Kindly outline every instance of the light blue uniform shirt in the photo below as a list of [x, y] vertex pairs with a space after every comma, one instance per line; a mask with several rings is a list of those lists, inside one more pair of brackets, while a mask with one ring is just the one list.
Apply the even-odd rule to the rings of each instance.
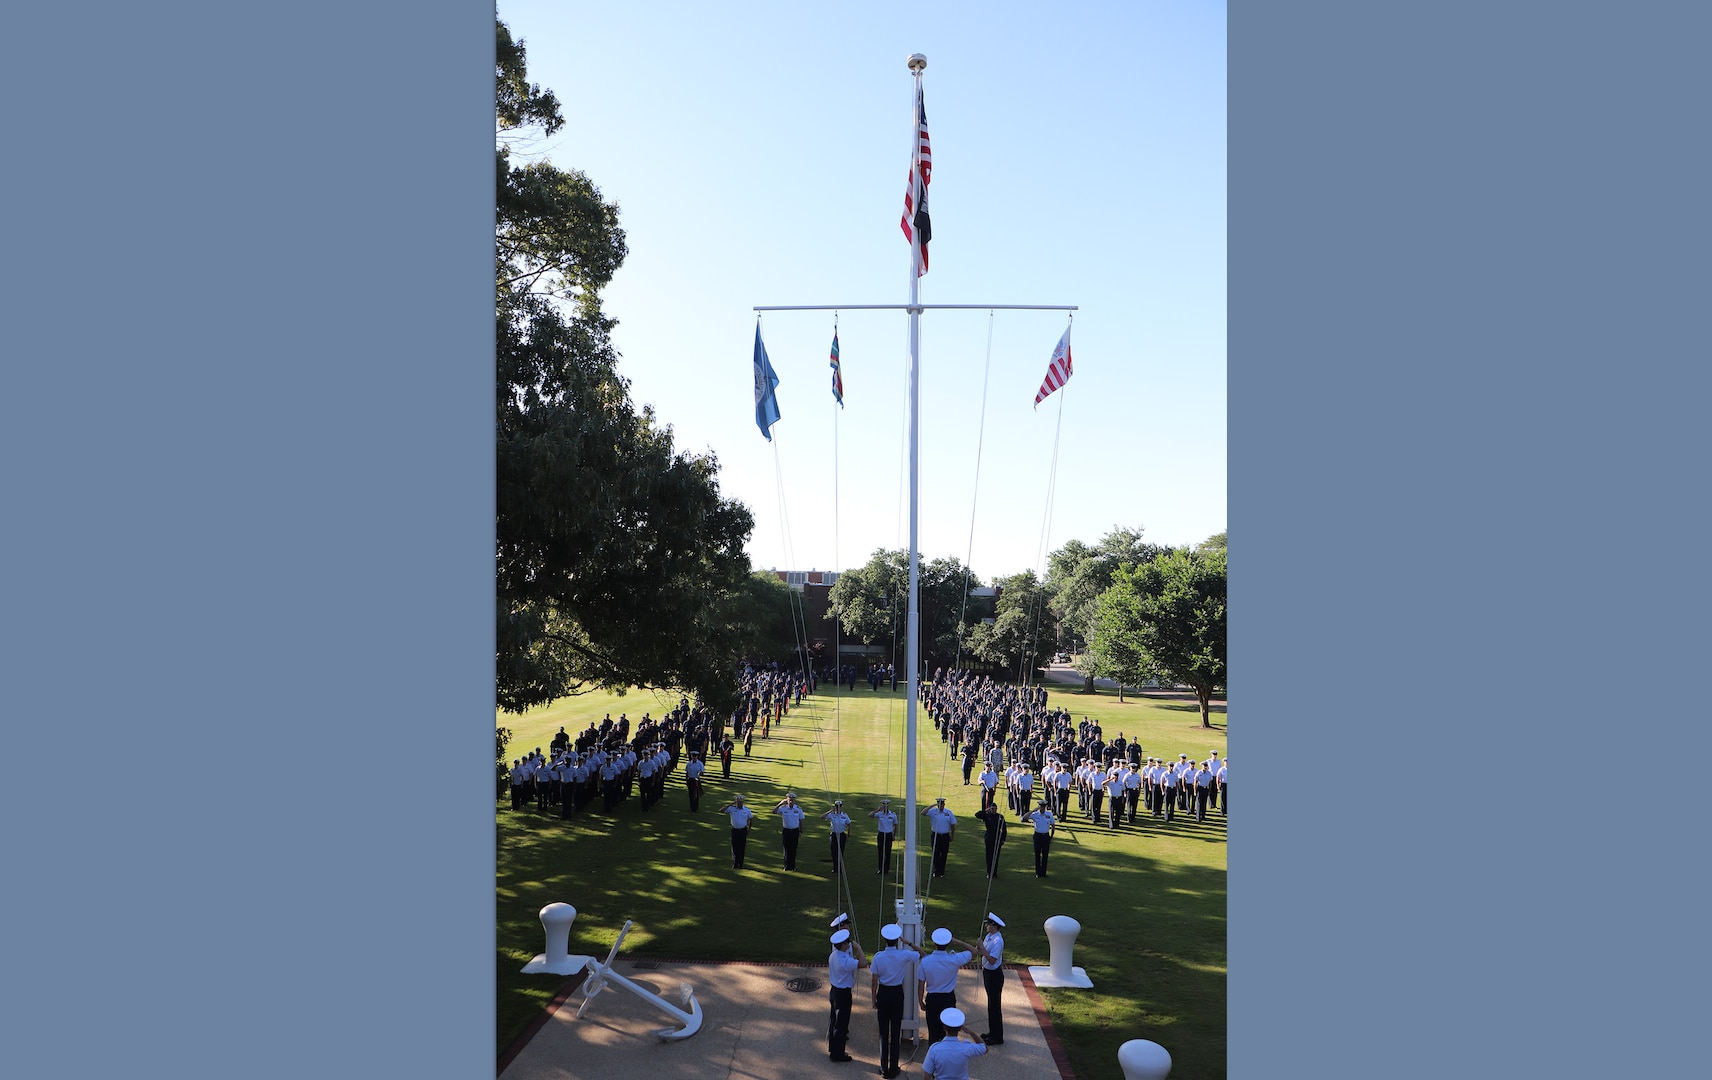
[[923, 1060], [923, 1071], [935, 1080], [969, 1080], [969, 1060], [987, 1053], [988, 1047], [983, 1043], [971, 1043], [956, 1039], [947, 1038], [931, 1046]]

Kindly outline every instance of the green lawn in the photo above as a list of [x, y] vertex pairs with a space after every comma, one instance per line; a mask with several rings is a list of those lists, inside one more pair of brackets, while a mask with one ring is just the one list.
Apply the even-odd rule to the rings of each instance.
[[[739, 747], [730, 781], [721, 781], [715, 759], [699, 815], [690, 815], [679, 771], [672, 774], [664, 800], [645, 815], [633, 797], [607, 817], [596, 801], [570, 822], [501, 804], [497, 816], [497, 1046], [503, 1050], [564, 983], [554, 976], [522, 976], [520, 967], [543, 948], [539, 908], [558, 900], [578, 908], [570, 951], [605, 955], [627, 917], [636, 922], [625, 944], [625, 956], [704, 960], [822, 961], [827, 920], [839, 909], [821, 814], [840, 796], [856, 820], [850, 845], [849, 876], [859, 937], [871, 950], [899, 882], [875, 874], [871, 823], [856, 807], [903, 794], [904, 692], [872, 692], [862, 683], [838, 699], [823, 686], [745, 759]], [[1066, 913], [1083, 924], [1074, 958], [1095, 983], [1093, 991], [1043, 990], [1052, 1018], [1080, 1080], [1121, 1080], [1115, 1050], [1129, 1038], [1151, 1038], [1171, 1051], [1174, 1080], [1225, 1075], [1226, 850], [1224, 821], [1216, 813], [1203, 826], [1181, 817], [1169, 829], [1148, 822], [1113, 833], [1078, 820], [1058, 830], [1048, 879], [1033, 877], [1029, 836], [1014, 822], [990, 896], [983, 869], [978, 787], [967, 786], [923, 712], [919, 723], [918, 798], [924, 804], [943, 794], [960, 821], [944, 881], [918, 875], [928, 899], [927, 923], [972, 940], [987, 907], [1007, 919], [1007, 963], [1046, 964], [1045, 918]], [[1193, 699], [1161, 699], [1054, 688], [1049, 703], [1100, 720], [1108, 739], [1121, 730], [1155, 756], [1225, 752], [1224, 712], [1215, 708], [1212, 731], [1202, 729]], [[588, 695], [498, 722], [514, 731], [511, 758], [548, 743], [561, 724], [573, 735], [607, 712], [662, 715], [678, 698], [634, 692], [626, 696]], [[812, 811], [794, 875], [783, 872], [776, 822], [766, 812], [789, 789]], [[744, 871], [730, 868], [728, 823], [716, 809], [733, 794], [744, 793], [758, 812]]]

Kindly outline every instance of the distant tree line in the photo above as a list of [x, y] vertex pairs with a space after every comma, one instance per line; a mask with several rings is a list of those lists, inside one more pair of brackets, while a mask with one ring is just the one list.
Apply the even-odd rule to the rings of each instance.
[[[1090, 692], [1096, 678], [1111, 678], [1126, 686], [1153, 680], [1192, 687], [1200, 704], [1203, 726], [1210, 726], [1210, 701], [1226, 680], [1226, 536], [1222, 532], [1191, 548], [1172, 548], [1143, 542], [1141, 529], [1116, 527], [1093, 545], [1074, 539], [1051, 554], [1044, 582], [1031, 570], [993, 580], [991, 596], [986, 585], [953, 557], [919, 561], [921, 654], [927, 671], [942, 667], [981, 668], [1025, 682], [1058, 653], [1070, 653]], [[828, 619], [837, 620], [842, 634], [865, 644], [894, 644], [901, 655], [907, 631], [908, 552], [880, 549], [862, 567], [841, 573], [832, 590]]]

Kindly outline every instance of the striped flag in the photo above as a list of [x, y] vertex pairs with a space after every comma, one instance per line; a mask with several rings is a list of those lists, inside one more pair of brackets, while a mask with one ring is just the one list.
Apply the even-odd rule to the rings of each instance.
[[832, 392], [839, 405], [843, 407], [843, 389], [839, 353], [839, 343], [836, 329], [831, 347], [830, 360], [830, 366], [832, 370]]
[[901, 226], [906, 237], [919, 252], [918, 277], [928, 271], [928, 244], [931, 238], [931, 226], [928, 209], [928, 188], [931, 178], [931, 151], [923, 95], [918, 81], [915, 107], [916, 135], [909, 175]]
[[1046, 375], [1035, 399], [1035, 406], [1066, 383], [1072, 374], [1072, 361], [1070, 339], [1072, 329], [1068, 326], [1053, 352]]

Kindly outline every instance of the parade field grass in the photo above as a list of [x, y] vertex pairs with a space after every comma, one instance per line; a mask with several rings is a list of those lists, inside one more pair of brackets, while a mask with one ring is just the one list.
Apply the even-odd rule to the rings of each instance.
[[[627, 917], [635, 922], [623, 950], [629, 958], [825, 962], [827, 923], [840, 908], [822, 814], [841, 796], [854, 820], [848, 851], [848, 877], [858, 938], [871, 952], [897, 894], [903, 825], [889, 875], [878, 875], [869, 809], [885, 795], [902, 811], [904, 691], [873, 691], [863, 682], [837, 696], [824, 683], [745, 757], [739, 745], [728, 781], [714, 758], [699, 813], [691, 815], [680, 768], [668, 780], [664, 800], [644, 814], [634, 796], [606, 815], [597, 801], [569, 820], [500, 803], [497, 815], [497, 1051], [508, 1046], [565, 982], [554, 976], [524, 976], [518, 970], [543, 947], [539, 908], [558, 900], [578, 908], [570, 951], [605, 956]], [[1049, 955], [1042, 922], [1054, 914], [1069, 914], [1083, 925], [1074, 958], [1094, 982], [1094, 989], [1041, 991], [1079, 1080], [1121, 1080], [1116, 1048], [1131, 1038], [1152, 1039], [1171, 1051], [1173, 1080], [1223, 1077], [1226, 1051], [1226, 830], [1217, 812], [1201, 825], [1182, 815], [1168, 827], [1139, 812], [1136, 823], [1111, 832], [1073, 811], [1054, 841], [1048, 878], [1033, 876], [1029, 829], [1013, 818], [991, 893], [985, 876], [977, 784], [967, 786], [924, 711], [919, 717], [918, 802], [944, 797], [959, 821], [944, 880], [927, 876], [926, 818], [921, 819], [919, 889], [927, 898], [927, 923], [973, 941], [988, 908], [1006, 918], [1006, 963], [1044, 965]], [[1202, 729], [1193, 699], [1104, 691], [1090, 695], [1054, 685], [1048, 704], [1099, 720], [1108, 739], [1121, 731], [1154, 756], [1225, 754], [1224, 712], [1215, 708], [1212, 730]], [[572, 736], [607, 713], [662, 716], [678, 699], [634, 691], [624, 697], [590, 694], [497, 722], [513, 731], [510, 758], [547, 745], [562, 724]], [[774, 802], [794, 790], [810, 812], [795, 873], [784, 872]], [[742, 793], [757, 814], [743, 871], [731, 868], [728, 822], [718, 807]], [[824, 1032], [804, 1031], [804, 1053], [823, 1052]], [[859, 994], [854, 1023], [873, 1023]]]

